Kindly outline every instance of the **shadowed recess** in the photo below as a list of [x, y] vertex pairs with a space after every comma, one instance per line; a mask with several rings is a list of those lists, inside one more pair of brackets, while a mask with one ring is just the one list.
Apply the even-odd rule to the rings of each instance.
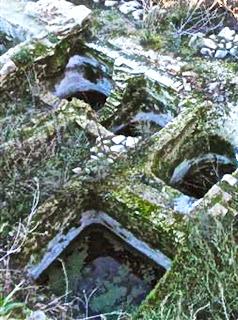
[[237, 166], [236, 151], [234, 146], [228, 141], [217, 135], [206, 136], [202, 135], [197, 138], [193, 135], [189, 135], [185, 137], [180, 137], [180, 141], [176, 140], [176, 144], [180, 146], [178, 148], [175, 144], [173, 147], [170, 146], [162, 152], [158, 152], [154, 160], [152, 168], [153, 173], [168, 184], [182, 192], [183, 194], [196, 199], [202, 198], [209, 190], [213, 185], [220, 181], [225, 174], [231, 174], [236, 170]]
[[[77, 317], [91, 316], [123, 310], [124, 311], [131, 311], [141, 303], [141, 302], [164, 274], [166, 270], [162, 267], [149, 260], [150, 259], [133, 249], [105, 227], [95, 224], [86, 228], [70, 245], [61, 255], [59, 259], [52, 264], [42, 275], [40, 279], [41, 283], [49, 286], [50, 290], [59, 296], [63, 295], [67, 292], [67, 300], [72, 302], [74, 313]], [[88, 305], [86, 309], [85, 305], [88, 299]], [[94, 319], [102, 319], [98, 317]]]
[[185, 194], [197, 198], [202, 198], [214, 184], [215, 184], [226, 174], [230, 174], [235, 171], [236, 167], [234, 160], [231, 159], [226, 156], [216, 154], [212, 153], [208, 153], [197, 158], [185, 160], [176, 167], [174, 171], [170, 180], [170, 184]]
[[107, 74], [106, 73], [106, 67], [95, 60], [95, 59], [86, 57], [86, 56], [75, 55], [70, 58], [66, 66], [63, 77], [56, 83], [55, 88], [55, 95], [61, 98], [70, 100], [73, 98], [77, 98], [83, 100], [88, 103], [96, 110], [100, 109], [104, 104], [112, 88], [112, 83]]
[[122, 134], [126, 136], [130, 136], [137, 137], [135, 136], [145, 135], [148, 131], [148, 133], [152, 134], [160, 130], [161, 129], [174, 118], [169, 114], [171, 113], [157, 113], [153, 111], [145, 112], [141, 111], [131, 118], [127, 123], [116, 126], [111, 130], [116, 134]]

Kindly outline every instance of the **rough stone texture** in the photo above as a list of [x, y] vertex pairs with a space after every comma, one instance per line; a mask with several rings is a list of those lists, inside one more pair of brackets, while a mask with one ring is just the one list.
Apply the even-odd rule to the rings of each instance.
[[224, 49], [225, 50], [217, 50], [215, 54], [215, 58], [222, 59], [223, 59], [227, 56], [228, 52], [228, 51]]
[[43, 24], [47, 31], [57, 34], [63, 33], [64, 31], [77, 25], [78, 25], [80, 28], [87, 18], [88, 20], [91, 10], [86, 7], [82, 5], [76, 6], [64, 0], [57, 0], [53, 2], [48, 0], [41, 0], [37, 2], [28, 2], [25, 7], [24, 11], [26, 15], [29, 15], [33, 17], [42, 24]]
[[[56, 34], [61, 34], [77, 26], [82, 28], [82, 25], [89, 17], [91, 10], [84, 6], [76, 6], [64, 0], [55, 0], [53, 4], [51, 1], [43, 0], [36, 2], [28, 2], [11, 0], [10, 3], [2, 2], [0, 4], [0, 16], [2, 25], [0, 25], [0, 30], [14, 37], [19, 37], [20, 40], [28, 40], [33, 37], [38, 38], [45, 37], [49, 31]], [[11, 7], [11, 11], [9, 15], [9, 5]]]
[[124, 14], [128, 14], [130, 13], [139, 7], [140, 7], [140, 4], [136, 1], [128, 1], [130, 2], [126, 2], [119, 6], [119, 10]]
[[212, 50], [211, 50], [208, 48], [202, 48], [200, 52], [201, 52], [202, 55], [206, 56], [213, 57], [213, 53]]
[[[178, 190], [168, 185], [175, 166], [184, 160], [199, 156], [200, 152], [208, 151], [211, 138], [215, 136], [237, 147], [237, 121], [238, 113], [236, 97], [237, 79], [223, 61], [211, 61], [212, 59], [193, 58], [193, 68], [179, 58], [161, 54], [152, 50], [146, 50], [130, 37], [115, 37], [106, 41], [84, 43], [84, 51], [108, 64], [114, 87], [103, 108], [96, 112], [87, 104], [75, 98], [71, 101], [61, 100], [53, 96], [49, 88], [46, 75], [50, 74], [52, 78], [63, 70], [71, 53], [70, 49], [76, 45], [82, 27], [75, 24], [79, 12], [71, 4], [60, 1], [58, 8], [46, 1], [41, 0], [30, 4], [32, 12], [39, 15], [41, 23], [46, 24], [49, 30], [55, 30], [56, 34], [66, 26], [70, 26], [68, 31], [54, 43], [48, 38], [21, 44], [0, 57], [1, 107], [5, 116], [13, 108], [11, 92], [16, 94], [19, 102], [23, 103], [24, 94], [31, 89], [31, 99], [42, 112], [29, 118], [14, 128], [14, 137], [0, 144], [1, 155], [8, 161], [9, 171], [19, 159], [38, 163], [41, 155], [47, 153], [49, 145], [55, 145], [56, 150], [68, 128], [78, 127], [91, 140], [87, 158], [82, 164], [80, 155], [70, 172], [72, 176], [59, 189], [41, 203], [34, 217], [34, 227], [16, 260], [21, 268], [37, 263], [45, 253], [49, 241], [79, 224], [82, 213], [89, 209], [103, 210], [136, 236], [153, 248], [158, 248], [171, 258], [175, 256], [179, 247], [183, 245], [185, 226], [188, 217], [205, 211], [214, 216], [224, 215], [231, 212], [237, 214], [235, 195], [237, 189], [238, 173], [224, 176], [222, 180], [211, 188], [203, 198], [197, 201], [189, 199]], [[119, 121], [125, 121], [125, 117], [133, 119], [135, 111], [152, 106], [162, 107], [170, 111], [170, 120], [154, 134], [150, 133], [145, 136], [115, 135], [112, 131], [113, 125]], [[237, 46], [232, 46], [237, 40], [234, 32], [229, 32], [230, 36], [223, 37], [224, 42], [217, 43], [217, 36], [214, 35], [204, 42], [210, 45], [205, 48], [197, 47], [213, 58], [220, 45], [231, 54]], [[29, 83], [24, 75], [34, 67], [37, 83]], [[200, 42], [205, 35], [197, 36]], [[5, 203], [0, 202], [0, 207], [4, 209]], [[71, 36], [75, 31], [76, 26], [76, 38]], [[141, 103], [142, 96], [148, 99]], [[203, 70], [201, 76], [197, 67]], [[28, 114], [24, 109], [21, 115]], [[67, 23], [62, 26], [63, 20]]]
[[232, 58], [237, 58], [237, 39], [238, 35], [235, 30], [231, 30], [231, 29], [225, 26], [217, 35], [213, 34], [208, 37], [202, 33], [197, 33], [191, 36], [189, 43], [190, 47], [200, 51], [201, 55], [209, 57], [213, 57], [217, 59], [223, 59], [228, 57]]
[[202, 45], [210, 49], [215, 50], [216, 50], [217, 46], [216, 42], [208, 38], [204, 38], [203, 41]]
[[26, 319], [29, 320], [46, 320], [47, 318], [46, 314], [42, 311], [38, 310], [39, 311], [32, 312], [32, 314]]
[[222, 181], [224, 181], [228, 182], [231, 186], [235, 186], [237, 184], [238, 180], [233, 176], [231, 175], [227, 175], [226, 173], [222, 179]]
[[[50, 33], [55, 39], [68, 36], [74, 32], [80, 32], [82, 29], [85, 22], [90, 18], [91, 10], [82, 5], [76, 6], [64, 0], [56, 0], [53, 4], [52, 1], [42, 0], [35, 2], [19, 3], [21, 11], [18, 10], [15, 17], [13, 12], [7, 15], [8, 21], [0, 26], [0, 31], [4, 32], [10, 36], [20, 38], [20, 41], [34, 39], [33, 44], [27, 41], [21, 43], [4, 54], [5, 55], [0, 56], [0, 80], [17, 69], [14, 64], [14, 57], [22, 57], [26, 58], [26, 51], [29, 56], [30, 60], [36, 58], [39, 52], [34, 52], [37, 47], [37, 40], [43, 48], [44, 46], [49, 56], [50, 50], [54, 50], [56, 43], [52, 43], [46, 38]], [[0, 3], [0, 21], [5, 21], [5, 14], [6, 3]], [[13, 1], [12, 5], [13, 7], [19, 5]], [[28, 15], [31, 15], [30, 22], [28, 22]], [[44, 51], [42, 47], [40, 51]], [[25, 65], [28, 61], [24, 61]], [[42, 57], [42, 52], [39, 53]]]
[[234, 39], [235, 35], [235, 30], [232, 30], [228, 27], [223, 28], [219, 33], [218, 36], [219, 37], [227, 41], [230, 41]]

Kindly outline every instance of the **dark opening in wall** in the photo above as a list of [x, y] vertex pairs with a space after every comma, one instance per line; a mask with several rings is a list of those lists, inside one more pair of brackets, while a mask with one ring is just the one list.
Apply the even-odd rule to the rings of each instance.
[[59, 97], [70, 100], [73, 98], [81, 99], [90, 104], [95, 110], [99, 110], [104, 104], [112, 88], [112, 83], [106, 71], [106, 67], [92, 58], [87, 57], [82, 55], [73, 55], [69, 60], [65, 68], [64, 75], [59, 78], [56, 82], [54, 94]]
[[[198, 199], [203, 197], [213, 185], [217, 183], [226, 174], [230, 174], [236, 170], [237, 166], [237, 162], [234, 149], [230, 143], [218, 136], [204, 137], [206, 136], [196, 139], [187, 137], [179, 147], [176, 147], [176, 154], [174, 154], [173, 148], [170, 147], [166, 154], [166, 160], [158, 157], [158, 164], [154, 165], [153, 171], [158, 177], [163, 179], [167, 183], [178, 190], [187, 195]], [[160, 169], [166, 161], [167, 176], [162, 173]]]
[[170, 180], [170, 184], [185, 194], [197, 198], [202, 198], [214, 184], [215, 184], [226, 174], [230, 174], [235, 171], [236, 167], [234, 161], [226, 156], [220, 155], [213, 153], [209, 153], [193, 159], [185, 160], [176, 167]]
[[[203, 197], [213, 185], [217, 183], [225, 174], [229, 174], [236, 170], [237, 166], [234, 150], [230, 144], [216, 135], [205, 140], [201, 152], [198, 156], [183, 160], [175, 167], [170, 180], [170, 185], [178, 189], [185, 194], [199, 199]], [[194, 148], [196, 148], [198, 144], [194, 143]]]
[[[62, 253], [55, 259], [40, 273], [38, 266], [32, 274], [38, 275], [36, 280], [42, 285], [48, 287], [51, 292], [58, 296], [66, 295], [66, 300], [71, 303], [73, 310], [74, 318], [81, 318], [93, 316], [97, 319], [102, 319], [95, 316], [104, 313], [118, 312], [121, 310], [124, 312], [132, 312], [142, 301], [168, 269], [170, 262], [168, 258], [161, 253], [149, 248], [146, 244], [135, 238], [132, 234], [118, 226], [118, 223], [102, 212], [103, 219], [110, 219], [103, 225], [100, 223], [93, 223], [88, 225], [88, 218], [86, 214], [86, 225], [74, 239], [70, 241], [69, 245], [65, 248], [64, 240], [55, 245], [53, 252], [56, 252], [62, 243]], [[88, 305], [85, 309], [85, 303], [88, 298]], [[118, 319], [118, 314], [114, 317], [109, 318]], [[111, 228], [115, 228], [115, 234]], [[160, 265], [157, 261], [163, 261]], [[75, 233], [76, 228], [71, 233]], [[135, 243], [139, 249], [135, 248]], [[40, 268], [44, 267], [44, 262]]]
[[151, 111], [146, 112], [140, 111], [127, 122], [127, 123], [116, 126], [112, 129], [113, 133], [117, 134], [117, 135], [121, 134], [127, 136], [134, 136], [132, 137], [141, 136], [147, 136], [159, 131], [161, 129], [168, 123], [172, 120], [173, 116], [168, 113], [168, 114]]
[[[114, 104], [114, 99], [117, 100], [118, 105], [115, 114], [109, 122], [103, 124], [115, 134], [120, 135], [138, 137], [138, 136], [147, 137], [159, 131], [173, 119], [177, 114], [177, 112], [172, 95], [158, 85], [150, 84], [144, 76], [139, 75], [127, 80], [127, 85], [122, 97], [120, 98], [121, 92], [117, 93], [112, 93], [112, 109]], [[106, 104], [110, 103], [110, 97]]]

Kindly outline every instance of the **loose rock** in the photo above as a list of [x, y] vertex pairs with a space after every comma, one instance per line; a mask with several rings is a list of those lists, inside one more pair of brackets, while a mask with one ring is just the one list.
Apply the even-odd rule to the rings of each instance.
[[226, 49], [222, 50], [223, 49], [218, 49], [220, 50], [217, 50], [215, 54], [215, 58], [219, 59], [223, 59], [227, 56], [228, 52]]
[[229, 41], [233, 40], [235, 35], [235, 31], [230, 29], [229, 27], [226, 27], [222, 29], [218, 35], [218, 37], [222, 38], [227, 41]]
[[202, 48], [200, 52], [201, 52], [202, 55], [206, 56], [213, 57], [213, 53], [211, 49], [207, 48]]

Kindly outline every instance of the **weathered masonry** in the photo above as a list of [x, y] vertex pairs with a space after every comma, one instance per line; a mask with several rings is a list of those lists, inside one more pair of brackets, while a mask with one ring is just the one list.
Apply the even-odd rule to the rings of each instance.
[[[140, 304], [149, 303], [151, 290], [160, 291], [160, 280], [165, 277], [169, 282], [173, 271], [173, 261], [177, 259], [184, 240], [187, 219], [203, 209], [213, 215], [225, 215], [234, 209], [234, 194], [237, 189], [238, 175], [237, 166], [238, 108], [233, 91], [237, 84], [231, 81], [228, 93], [230, 101], [226, 110], [221, 103], [204, 98], [193, 88], [187, 92], [186, 77], [193, 77], [186, 62], [143, 49], [134, 38], [130, 41], [122, 36], [101, 40], [100, 32], [92, 35], [93, 24], [92, 13], [85, 5], [58, 0], [56, 6], [47, 0], [22, 2], [9, 0], [7, 5], [0, 3], [0, 160], [0, 219], [7, 233], [17, 221], [27, 219], [32, 209], [32, 193], [41, 192], [32, 219], [32, 230], [16, 260], [19, 267], [26, 270], [29, 277], [45, 288], [45, 295], [66, 296], [66, 301], [73, 301], [75, 318], [117, 311], [134, 312]], [[84, 303], [85, 295], [90, 296], [91, 303], [85, 312]], [[17, 11], [8, 13], [10, 2]], [[227, 71], [227, 79], [234, 76]]]

